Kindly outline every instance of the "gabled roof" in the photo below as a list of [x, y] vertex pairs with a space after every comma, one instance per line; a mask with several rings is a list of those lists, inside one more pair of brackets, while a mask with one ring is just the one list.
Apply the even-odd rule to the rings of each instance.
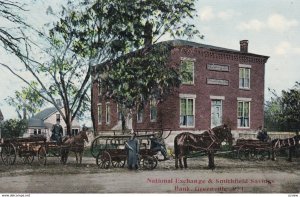
[[34, 118], [30, 118], [28, 122], [28, 127], [34, 127], [45, 128], [45, 124], [44, 124], [43, 120]]
[[53, 114], [58, 111], [55, 107], [49, 107], [51, 108], [47, 108], [45, 109], [33, 116], [34, 119], [39, 119], [44, 120]]

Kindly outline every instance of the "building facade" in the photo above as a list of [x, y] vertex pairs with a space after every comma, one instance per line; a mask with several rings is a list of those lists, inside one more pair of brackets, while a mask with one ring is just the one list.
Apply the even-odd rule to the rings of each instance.
[[[180, 64], [179, 70], [185, 72], [181, 86], [164, 100], [158, 102], [154, 100], [150, 101], [147, 106], [136, 114], [131, 115], [132, 129], [170, 129], [173, 131], [204, 131], [224, 123], [229, 124], [234, 132], [248, 132], [253, 131], [264, 124], [264, 92], [265, 64], [269, 57], [248, 52], [248, 41], [244, 40], [240, 41], [240, 50], [235, 50], [180, 40], [166, 41], [172, 45], [171, 55], [169, 59], [170, 63], [175, 62]], [[95, 116], [96, 129], [99, 132], [106, 130], [120, 129], [120, 118], [118, 112], [118, 105], [111, 101], [103, 100], [99, 94], [99, 87], [97, 82], [93, 84], [93, 98], [92, 109]], [[98, 73], [94, 73], [94, 78], [97, 74]]]
[[[63, 130], [63, 135], [67, 135], [67, 129], [66, 124], [58, 111], [55, 107], [51, 107], [43, 110], [28, 120], [28, 127], [27, 131], [23, 134], [24, 137], [28, 137], [34, 135], [42, 135], [46, 137], [49, 140], [52, 134], [52, 128], [54, 124], [56, 124], [56, 120], [60, 120], [60, 125], [62, 126]], [[74, 120], [72, 124], [72, 135], [77, 135], [80, 130], [80, 125], [78, 121]], [[62, 111], [64, 111], [64, 108], [61, 108]]]

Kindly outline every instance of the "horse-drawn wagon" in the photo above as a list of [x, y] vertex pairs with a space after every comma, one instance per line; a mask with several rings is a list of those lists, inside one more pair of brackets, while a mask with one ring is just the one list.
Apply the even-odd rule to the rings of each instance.
[[233, 152], [235, 153], [236, 157], [243, 161], [244, 160], [264, 160], [268, 157], [266, 156], [270, 157], [270, 155], [273, 149], [272, 147], [272, 143], [254, 139], [238, 139], [236, 143], [237, 144], [233, 146]]
[[45, 143], [46, 139], [44, 136], [30, 136], [32, 137], [22, 138], [15, 138], [1, 139], [0, 148], [1, 146], [1, 158], [4, 164], [7, 165], [14, 165], [15, 162], [18, 155], [23, 161], [23, 163], [27, 164], [31, 164], [36, 156], [37, 156], [38, 149], [41, 145]]
[[[100, 135], [93, 140], [91, 147], [91, 153], [96, 159], [96, 164], [101, 168], [107, 169], [111, 167], [124, 167], [127, 160], [127, 150], [124, 144], [130, 139], [131, 135], [127, 134], [119, 134], [113, 133], [110, 135]], [[139, 165], [144, 169], [149, 169], [151, 170], [157, 167], [158, 159], [156, 155], [158, 151], [151, 148], [151, 143], [152, 137], [156, 136], [161, 137], [163, 131], [155, 131], [137, 131], [136, 137], [139, 142]]]

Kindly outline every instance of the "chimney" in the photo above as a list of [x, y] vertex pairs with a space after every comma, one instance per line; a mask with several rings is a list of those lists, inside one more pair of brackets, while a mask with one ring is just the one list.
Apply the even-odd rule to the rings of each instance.
[[152, 36], [152, 31], [153, 25], [149, 22], [147, 21], [144, 28], [144, 46], [147, 47], [151, 45], [152, 44], [153, 34]]
[[244, 53], [248, 53], [248, 45], [249, 41], [247, 40], [241, 40], [240, 43], [240, 51]]

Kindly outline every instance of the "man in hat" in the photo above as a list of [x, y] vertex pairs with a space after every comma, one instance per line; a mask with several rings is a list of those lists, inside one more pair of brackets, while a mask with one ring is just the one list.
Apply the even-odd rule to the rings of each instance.
[[138, 161], [139, 145], [138, 140], [136, 138], [136, 133], [133, 132], [131, 135], [130, 139], [125, 143], [125, 146], [127, 150], [127, 159], [128, 167], [130, 170], [134, 168], [135, 169], [137, 170], [138, 168]]
[[53, 125], [52, 131], [51, 140], [57, 141], [57, 143], [61, 144], [62, 142], [63, 129], [61, 125], [60, 126], [60, 121], [58, 118], [57, 121], [55, 125]]
[[154, 136], [150, 138], [151, 144], [151, 145], [150, 149], [156, 152], [160, 151], [163, 156], [164, 156], [164, 160], [169, 160], [169, 158], [167, 154], [167, 150], [166, 149], [165, 144], [162, 138], [157, 137], [159, 136], [154, 135]]

